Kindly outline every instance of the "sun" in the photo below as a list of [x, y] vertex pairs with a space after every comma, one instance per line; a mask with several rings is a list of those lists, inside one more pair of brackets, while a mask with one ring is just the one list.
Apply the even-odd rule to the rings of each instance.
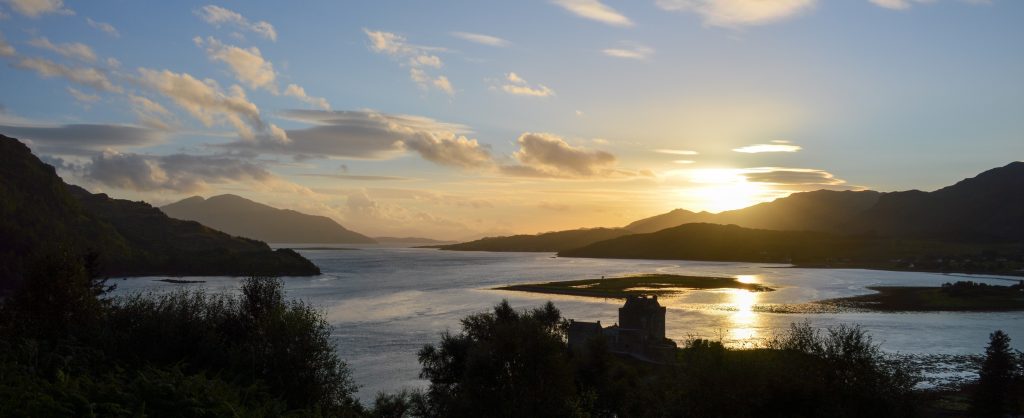
[[743, 176], [741, 171], [736, 169], [698, 169], [690, 172], [689, 180], [699, 185], [681, 191], [689, 201], [693, 202], [700, 207], [695, 209], [717, 212], [743, 208], [762, 202], [770, 192], [763, 184], [750, 182]]

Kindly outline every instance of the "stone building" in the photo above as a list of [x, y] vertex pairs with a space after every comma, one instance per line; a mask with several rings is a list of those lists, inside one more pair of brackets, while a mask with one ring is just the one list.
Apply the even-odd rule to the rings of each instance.
[[571, 349], [578, 350], [586, 349], [587, 344], [592, 338], [603, 337], [610, 352], [629, 356], [646, 361], [662, 363], [674, 358], [676, 343], [665, 337], [665, 322], [666, 308], [660, 305], [656, 295], [628, 296], [625, 303], [619, 310], [619, 322], [611, 327], [602, 327], [600, 322], [571, 321], [568, 330], [568, 344]]

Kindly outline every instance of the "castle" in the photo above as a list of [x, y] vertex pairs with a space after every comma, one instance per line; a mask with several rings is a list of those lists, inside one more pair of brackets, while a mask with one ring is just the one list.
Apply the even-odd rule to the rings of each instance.
[[659, 363], [665, 362], [674, 357], [676, 343], [665, 337], [665, 320], [666, 308], [659, 304], [657, 295], [642, 295], [640, 296], [628, 296], [623, 307], [619, 308], [619, 323], [609, 327], [602, 327], [600, 321], [595, 322], [571, 321], [568, 330], [568, 346], [574, 350], [584, 350], [589, 340], [602, 335], [606, 340], [609, 351], [616, 354], [627, 355], [641, 360]]

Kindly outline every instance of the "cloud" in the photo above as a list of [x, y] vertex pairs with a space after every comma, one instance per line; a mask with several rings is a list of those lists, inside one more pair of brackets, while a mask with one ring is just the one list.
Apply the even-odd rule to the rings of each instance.
[[410, 66], [410, 79], [423, 89], [435, 88], [449, 95], [454, 95], [454, 89], [449, 79], [445, 75], [431, 76], [424, 68], [440, 69], [443, 65], [443, 61], [432, 52], [445, 50], [442, 48], [430, 47], [411, 44], [402, 36], [390, 32], [369, 30], [364, 28], [363, 30], [370, 42], [370, 49], [374, 52], [406, 60], [406, 65]]
[[810, 169], [782, 168], [768, 167], [766, 168], [757, 168], [747, 169], [743, 176], [750, 182], [775, 184], [780, 185], [837, 185], [844, 184], [845, 181], [835, 178], [833, 174], [822, 170]]
[[310, 173], [308, 174], [301, 174], [301, 176], [312, 177], [334, 178], [337, 179], [363, 181], [409, 181], [416, 179], [408, 177], [391, 176], [369, 175], [338, 174], [314, 173]]
[[452, 32], [451, 35], [464, 40], [484, 45], [498, 47], [504, 47], [510, 45], [511, 43], [504, 39], [493, 36], [483, 34], [464, 32]]
[[78, 101], [85, 104], [89, 104], [94, 103], [100, 100], [100, 96], [92, 94], [85, 93], [72, 87], [67, 87], [66, 90]]
[[16, 52], [15, 48], [8, 43], [4, 37], [2, 33], [0, 33], [0, 57], [4, 57], [15, 56]]
[[274, 27], [269, 23], [265, 21], [251, 22], [246, 18], [237, 12], [218, 6], [212, 5], [207, 5], [193, 12], [204, 21], [217, 27], [222, 25], [229, 24], [241, 29], [256, 33], [263, 37], [272, 41], [276, 41], [277, 37], [277, 33]]
[[558, 136], [545, 133], [524, 133], [516, 140], [521, 148], [512, 155], [523, 166], [506, 166], [501, 169], [507, 174], [525, 176], [579, 177], [588, 177], [605, 174], [610, 171], [617, 161], [616, 157], [608, 152], [571, 146]]
[[688, 150], [666, 149], [655, 149], [654, 151], [658, 153], [673, 155], [697, 155], [700, 154], [696, 151]]
[[14, 10], [20, 14], [33, 18], [38, 17], [42, 15], [51, 13], [65, 15], [75, 15], [74, 11], [64, 7], [62, 0], [5, 0], [11, 7]]
[[296, 84], [289, 84], [285, 90], [283, 95], [295, 97], [306, 103], [324, 110], [330, 110], [331, 108], [330, 104], [325, 98], [308, 96], [304, 88]]
[[463, 125], [439, 122], [425, 117], [406, 115], [393, 115], [370, 111], [332, 111], [293, 110], [284, 112], [281, 116], [297, 121], [315, 124], [309, 128], [288, 130], [287, 134], [291, 141], [287, 144], [259, 142], [236, 142], [227, 146], [262, 153], [293, 155], [300, 158], [309, 157], [331, 157], [373, 159], [387, 159], [396, 157], [407, 151], [415, 152], [424, 159], [439, 165], [464, 169], [482, 169], [494, 166], [493, 159], [487, 147], [466, 136], [470, 131]]
[[632, 43], [624, 43], [621, 47], [604, 49], [603, 53], [608, 56], [619, 58], [643, 60], [649, 58], [654, 53], [654, 49], [643, 45]]
[[597, 0], [553, 0], [553, 3], [580, 17], [605, 23], [614, 26], [619, 26], [626, 27], [633, 26], [633, 22], [627, 17]]
[[747, 153], [761, 153], [784, 152], [797, 152], [803, 148], [799, 146], [782, 143], [774, 143], [772, 144], [756, 144], [733, 149], [734, 152]]
[[33, 71], [45, 78], [59, 77], [63, 77], [73, 82], [92, 87], [96, 89], [111, 92], [120, 93], [122, 88], [111, 83], [106, 74], [94, 68], [82, 67], [75, 68], [66, 66], [43, 58], [24, 58], [14, 64], [15, 67]]
[[257, 106], [248, 100], [243, 89], [237, 85], [231, 87], [226, 94], [214, 80], [208, 79], [201, 81], [186, 73], [177, 73], [167, 70], [162, 71], [144, 68], [140, 68], [138, 82], [142, 85], [162, 94], [208, 127], [225, 122], [233, 127], [243, 139], [250, 140], [256, 139], [256, 132], [261, 133], [278, 142], [289, 142], [283, 130], [264, 121]]
[[87, 17], [86, 20], [88, 25], [93, 28], [101, 31], [115, 38], [119, 38], [120, 34], [118, 30], [112, 25], [108, 23], [103, 22], [99, 22]]
[[[416, 151], [436, 157], [438, 161], [442, 161], [442, 151], [435, 152], [428, 141], [422, 137], [457, 138], [470, 132], [469, 128], [458, 124], [450, 124], [419, 116], [387, 114], [369, 110], [349, 111], [292, 110], [283, 112], [279, 116], [295, 121], [315, 125], [307, 128], [287, 130], [291, 142], [287, 144], [260, 142], [239, 142], [228, 145], [232, 147], [264, 153], [290, 155], [301, 158], [310, 157], [326, 157], [372, 159], [387, 159], [397, 157], [410, 149], [405, 143], [416, 143]], [[452, 146], [447, 143], [441, 143], [437, 147]]]
[[538, 97], [545, 97], [552, 96], [556, 93], [553, 90], [546, 86], [539, 84], [535, 87], [530, 86], [528, 82], [513, 72], [507, 74], [506, 79], [507, 83], [501, 86], [501, 89], [507, 93], [515, 95]]
[[76, 59], [87, 62], [94, 62], [98, 59], [95, 53], [89, 46], [78, 42], [70, 43], [54, 44], [45, 37], [34, 38], [27, 43], [35, 47], [52, 51], [66, 57]]
[[264, 59], [259, 49], [255, 47], [246, 49], [231, 45], [227, 45], [212, 37], [208, 37], [205, 41], [201, 37], [196, 37], [193, 42], [200, 47], [204, 47], [208, 56], [211, 60], [220, 61], [227, 64], [237, 80], [253, 89], [261, 88], [277, 95], [278, 89], [276, 82], [276, 73], [272, 63]]
[[807, 11], [814, 7], [817, 0], [673, 0], [657, 0], [656, 5], [664, 10], [692, 12], [699, 14], [707, 25], [726, 27], [734, 27], [770, 23], [786, 19]]
[[148, 98], [129, 94], [129, 100], [132, 106], [133, 111], [141, 124], [150, 128], [167, 131], [171, 130], [171, 126], [166, 120], [172, 117], [172, 113], [162, 105]]
[[419, 68], [410, 68], [410, 78], [422, 88], [427, 89], [431, 87], [435, 88], [449, 95], [454, 95], [454, 89], [447, 77], [442, 75], [432, 79], [426, 72]]
[[479, 168], [491, 166], [493, 161], [489, 151], [474, 139], [448, 132], [418, 132], [403, 142], [406, 147], [418, 153], [422, 158], [440, 165], [462, 168]]
[[32, 148], [45, 153], [65, 155], [91, 155], [97, 151], [112, 147], [138, 147], [155, 145], [163, 141], [164, 137], [162, 133], [148, 128], [126, 125], [84, 124], [67, 124], [69, 125], [46, 126], [0, 125], [0, 132], [6, 135], [29, 141]]
[[176, 154], [155, 156], [105, 150], [92, 158], [91, 162], [84, 168], [85, 177], [110, 187], [139, 191], [169, 191], [179, 193], [195, 193], [208, 190], [210, 184], [234, 183], [269, 183], [280, 180], [265, 169], [251, 162], [227, 157]]
[[905, 10], [910, 8], [913, 3], [928, 3], [934, 0], [870, 0], [870, 2], [881, 7], [889, 9], [898, 10]]

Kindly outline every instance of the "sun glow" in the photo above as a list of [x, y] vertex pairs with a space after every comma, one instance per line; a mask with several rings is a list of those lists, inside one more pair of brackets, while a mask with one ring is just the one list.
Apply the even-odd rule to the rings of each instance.
[[687, 207], [693, 210], [703, 210], [713, 212], [718, 212], [743, 208], [778, 197], [780, 193], [768, 184], [748, 181], [746, 175], [750, 171], [746, 169], [720, 168], [681, 170], [676, 171], [694, 185], [678, 191], [685, 201], [690, 202]]

